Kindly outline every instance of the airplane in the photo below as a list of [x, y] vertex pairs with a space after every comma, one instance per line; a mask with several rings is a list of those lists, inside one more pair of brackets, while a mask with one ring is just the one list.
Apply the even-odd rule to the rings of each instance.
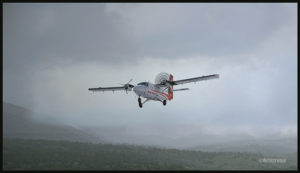
[[[174, 75], [163, 72], [158, 74], [155, 80], [155, 84], [148, 82], [141, 82], [139, 83], [135, 86], [129, 83], [133, 80], [132, 79], [127, 82], [126, 84], [121, 84], [124, 86], [116, 87], [106, 87], [90, 88], [87, 90], [92, 91], [114, 91], [127, 91], [131, 91], [133, 90], [138, 97], [138, 103], [140, 108], [142, 108], [144, 104], [148, 101], [152, 100], [153, 101], [158, 101], [162, 102], [165, 107], [166, 104], [168, 99], [170, 102], [173, 98], [173, 92], [176, 91], [180, 91], [189, 90], [189, 88], [173, 89], [174, 84], [175, 85], [179, 85], [193, 82], [197, 83], [196, 82], [204, 80], [208, 80], [212, 79], [219, 78], [219, 74], [215, 74], [198, 77], [191, 78], [173, 81], [173, 76]], [[146, 100], [142, 103], [141, 97], [145, 98]]]

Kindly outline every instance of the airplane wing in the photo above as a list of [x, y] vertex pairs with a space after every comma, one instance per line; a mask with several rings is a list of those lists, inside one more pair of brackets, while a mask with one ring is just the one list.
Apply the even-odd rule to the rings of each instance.
[[219, 78], [219, 74], [212, 74], [214, 75], [210, 75], [198, 77], [186, 79], [174, 81], [172, 81], [168, 82], [172, 85], [176, 85], [188, 83], [193, 82], [197, 82], [199, 81], [212, 79]]
[[127, 91], [131, 91], [134, 86], [135, 85], [133, 85], [129, 83], [133, 80], [132, 79], [130, 80], [125, 84], [121, 84], [124, 86], [116, 87], [106, 87], [90, 88], [87, 90], [92, 91], [94, 92], [95, 91], [118, 91], [122, 90], [126, 91], [127, 94]]
[[125, 87], [99, 87], [97, 88], [90, 88], [87, 90], [94, 91], [115, 91], [124, 90], [125, 91], [126, 90]]

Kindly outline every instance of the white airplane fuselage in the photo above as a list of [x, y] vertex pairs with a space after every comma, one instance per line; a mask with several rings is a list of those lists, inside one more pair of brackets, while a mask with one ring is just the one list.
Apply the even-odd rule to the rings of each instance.
[[140, 83], [134, 87], [133, 86], [133, 91], [140, 97], [146, 98], [146, 99], [150, 100], [154, 100], [163, 102], [165, 100], [171, 100], [173, 96], [171, 90], [169, 90], [169, 87], [163, 88], [158, 87], [155, 85], [149, 82], [142, 82]]
[[[121, 84], [124, 86], [112, 87], [106, 87], [90, 88], [87, 90], [92, 91], [114, 91], [127, 91], [132, 91], [133, 89], [134, 93], [138, 96], [138, 99], [139, 107], [142, 108], [144, 103], [145, 103], [150, 100], [162, 102], [164, 106], [166, 106], [168, 99], [169, 101], [173, 99], [173, 92], [175, 91], [179, 91], [190, 90], [187, 88], [173, 89], [174, 84], [175, 85], [179, 85], [188, 83], [195, 82], [212, 79], [219, 78], [219, 74], [215, 74], [197, 77], [178, 80], [173, 81], [173, 75], [171, 74], [165, 73], [161, 73], [156, 77], [155, 81], [155, 85], [149, 82], [141, 82], [136, 85], [133, 85], [129, 83], [133, 80], [132, 79], [127, 82], [126, 84]], [[145, 98], [146, 99], [143, 103], [141, 97]]]

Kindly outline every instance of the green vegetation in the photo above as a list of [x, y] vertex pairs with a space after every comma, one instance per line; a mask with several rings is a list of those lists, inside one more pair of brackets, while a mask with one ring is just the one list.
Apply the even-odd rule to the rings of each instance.
[[281, 157], [287, 159], [285, 163], [262, 163], [258, 160], [266, 157], [260, 154], [249, 153], [215, 152], [207, 152], [158, 148], [152, 147], [127, 145], [98, 144], [64, 141], [12, 139], [3, 139], [3, 169], [6, 170], [271, 170], [297, 170], [297, 162], [296, 157], [289, 156]]

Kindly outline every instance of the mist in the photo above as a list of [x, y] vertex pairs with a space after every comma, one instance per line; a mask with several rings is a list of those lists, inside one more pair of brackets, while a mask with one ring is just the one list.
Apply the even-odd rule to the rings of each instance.
[[[3, 3], [3, 102], [13, 103], [33, 111], [34, 118], [40, 121], [69, 125], [93, 134], [110, 142], [154, 145], [184, 148], [221, 142], [261, 138], [272, 135], [285, 138], [297, 137], [297, 4], [264, 3], [250, 4], [245, 3], [237, 4], [208, 4], [204, 3], [190, 4], [154, 4], [150, 3], [124, 4], [89, 3], [85, 4], [61, 3], [57, 4], [17, 3]], [[176, 80], [212, 74], [220, 74], [220, 78], [176, 87], [176, 88], [187, 87], [191, 90], [174, 93], [174, 99], [164, 106], [159, 102], [148, 101], [141, 110], [138, 106], [137, 97], [133, 92], [99, 92], [91, 93], [87, 88], [96, 87], [117, 86], [132, 79], [132, 85], [144, 81], [154, 82], [155, 76], [161, 72], [167, 72], [173, 74]]]

